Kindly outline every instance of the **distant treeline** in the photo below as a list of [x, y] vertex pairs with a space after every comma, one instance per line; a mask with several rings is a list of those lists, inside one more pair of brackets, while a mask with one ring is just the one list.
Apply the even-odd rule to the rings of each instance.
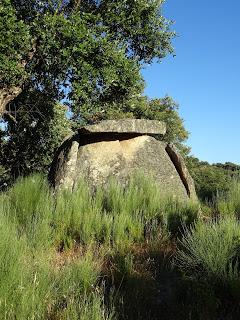
[[235, 164], [230, 162], [211, 164], [205, 161], [200, 161], [197, 157], [190, 156], [186, 158], [188, 168], [195, 182], [196, 189], [198, 194], [199, 198], [205, 201], [213, 201], [216, 196], [219, 192], [224, 192], [229, 190], [231, 183], [232, 179], [239, 179], [240, 169], [240, 165]]

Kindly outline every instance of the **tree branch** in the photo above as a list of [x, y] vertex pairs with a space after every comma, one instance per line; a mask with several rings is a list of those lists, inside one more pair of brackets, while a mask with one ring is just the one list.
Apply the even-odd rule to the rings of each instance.
[[[18, 85], [20, 86], [13, 86], [9, 88], [5, 87], [0, 89], [0, 119], [6, 111], [6, 108], [8, 104], [9, 103], [17, 97], [22, 91], [22, 87], [23, 83], [21, 84]], [[25, 68], [28, 62], [29, 63], [32, 59], [33, 57], [36, 52], [37, 48], [37, 40], [34, 40], [31, 50], [28, 53], [26, 59], [20, 60], [22, 61], [18, 64], [23, 68]]]

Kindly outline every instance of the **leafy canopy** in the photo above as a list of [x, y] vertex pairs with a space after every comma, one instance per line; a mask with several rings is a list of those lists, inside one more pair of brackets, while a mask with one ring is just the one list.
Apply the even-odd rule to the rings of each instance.
[[[36, 87], [49, 94], [55, 100], [68, 99], [74, 111], [78, 116], [82, 112], [88, 112], [107, 103], [122, 101], [142, 92], [143, 82], [139, 71], [142, 63], [150, 63], [155, 59], [161, 59], [173, 51], [171, 40], [174, 34], [170, 29], [170, 23], [161, 14], [162, 1], [156, 0], [143, 1], [139, 0], [123, 0], [119, 1], [107, 0], [72, 1], [56, 0], [41, 1], [31, 0], [3, 0], [0, 6], [2, 16], [0, 22], [3, 31], [0, 40], [0, 47], [1, 63], [7, 61], [1, 73], [1, 86], [10, 86], [21, 82]], [[35, 52], [33, 56], [23, 69], [21, 61], [27, 58], [31, 49]], [[7, 34], [7, 40], [2, 36]]]
[[24, 23], [24, 21], [17, 18], [16, 11], [9, 0], [2, 0], [0, 4], [0, 31], [1, 29], [0, 37], [0, 88], [17, 84], [24, 79], [28, 75], [21, 63], [30, 48], [30, 30], [28, 25]]

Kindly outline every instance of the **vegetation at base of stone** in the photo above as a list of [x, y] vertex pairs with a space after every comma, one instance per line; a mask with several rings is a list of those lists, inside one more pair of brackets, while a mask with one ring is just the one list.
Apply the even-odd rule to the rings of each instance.
[[30, 177], [18, 180], [14, 186], [7, 191], [0, 194], [0, 275], [2, 280], [0, 286], [0, 318], [3, 314], [4, 319], [70, 319], [118, 319], [117, 310], [121, 305], [116, 306], [118, 295], [115, 285], [133, 272], [134, 257], [131, 253], [135, 246], [143, 246], [147, 244], [153, 248], [167, 242], [171, 233], [171, 225], [168, 217], [178, 213], [179, 227], [184, 220], [191, 224], [197, 217], [198, 206], [184, 203], [176, 202], [174, 206], [170, 200], [158, 194], [155, 185], [138, 177], [125, 189], [113, 182], [105, 192], [101, 189], [97, 190], [95, 195], [91, 194], [84, 182], [80, 184], [78, 190], [72, 194], [64, 192], [54, 195], [43, 178], [39, 174]]
[[[63, 190], [54, 197], [45, 180], [39, 174], [28, 178], [18, 180], [13, 187], [6, 192], [2, 199], [2, 205], [5, 206], [5, 199], [9, 210], [9, 217], [19, 224], [22, 231], [33, 240], [39, 235], [48, 236], [47, 230], [42, 232], [39, 226], [32, 230], [32, 224], [43, 223], [41, 227], [45, 229], [47, 223], [53, 226], [54, 237], [57, 246], [65, 246], [70, 247], [75, 243], [86, 245], [92, 241], [99, 241], [104, 244], [113, 244], [117, 247], [126, 246], [137, 241], [143, 241], [146, 235], [154, 237], [166, 232], [174, 232], [185, 222], [188, 226], [197, 218], [198, 210], [198, 204], [176, 200], [161, 193], [157, 185], [150, 179], [146, 180], [140, 175], [134, 176], [130, 181], [128, 187], [124, 188], [113, 180], [106, 189], [98, 188], [93, 196], [90, 189], [83, 180], [74, 192]], [[37, 239], [36, 244], [41, 245], [41, 240]]]
[[234, 179], [239, 180], [240, 174], [240, 167], [239, 165], [228, 162], [224, 164], [219, 163], [210, 165], [207, 161], [201, 161], [195, 157], [189, 156], [186, 159], [186, 163], [189, 171], [194, 180], [197, 194], [200, 199], [206, 202], [210, 203], [215, 201], [216, 196], [220, 193], [229, 191], [232, 187], [232, 180]]
[[[0, 303], [0, 319], [106, 319], [175, 319], [179, 320], [202, 319], [236, 319], [240, 316], [239, 303], [240, 288], [239, 249], [240, 242], [239, 205], [240, 191], [239, 182], [234, 181], [232, 192], [222, 193], [216, 200], [219, 215], [212, 219], [202, 219], [204, 206], [200, 214], [198, 206], [179, 202], [161, 195], [153, 182], [144, 180], [139, 176], [135, 176], [126, 190], [113, 181], [105, 191], [98, 189], [94, 195], [87, 188], [84, 182], [80, 184], [78, 190], [73, 194], [63, 191], [55, 195], [41, 175], [35, 175], [27, 178], [21, 178], [8, 190], [0, 194]], [[222, 207], [223, 200], [230, 206]]]
[[185, 281], [180, 291], [185, 302], [185, 307], [192, 315], [193, 319], [201, 319], [202, 313], [206, 319], [237, 319], [240, 314], [239, 304], [240, 290], [239, 282], [240, 278], [239, 259], [240, 228], [239, 221], [236, 217], [226, 217], [224, 215], [218, 221], [210, 221], [207, 223], [197, 222], [195, 226], [186, 232], [180, 243], [176, 256], [175, 264], [183, 271]]

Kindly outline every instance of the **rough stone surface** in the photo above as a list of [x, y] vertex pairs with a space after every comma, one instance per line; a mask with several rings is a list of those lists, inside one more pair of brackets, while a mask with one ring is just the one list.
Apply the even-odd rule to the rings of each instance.
[[[131, 123], [129, 130], [127, 126], [130, 122], [127, 120], [121, 120], [122, 125], [117, 127], [119, 131], [114, 131], [120, 121], [113, 121], [113, 125], [108, 121], [108, 126], [112, 131], [106, 133], [106, 125], [102, 132], [95, 131], [96, 125], [92, 126], [93, 130], [88, 126], [88, 132], [81, 129], [74, 135], [66, 140], [59, 149], [52, 164], [49, 176], [51, 183], [57, 188], [67, 188], [73, 190], [80, 179], [84, 177], [91, 186], [105, 185], [112, 176], [123, 183], [127, 182], [130, 176], [139, 171], [145, 176], [152, 176], [156, 181], [163, 192], [181, 199], [188, 199], [197, 200], [193, 181], [189, 174], [182, 158], [173, 145], [166, 145], [166, 143], [155, 139], [151, 134], [158, 131], [154, 129], [149, 134], [142, 134], [147, 130], [147, 126], [140, 132], [140, 128], [136, 129], [140, 122], [135, 122], [135, 127]], [[151, 125], [147, 120], [149, 132]], [[98, 128], [102, 127], [100, 122]]]
[[79, 129], [78, 131], [80, 134], [103, 133], [135, 133], [139, 134], [158, 135], [164, 135], [166, 132], [166, 126], [164, 122], [159, 121], [155, 120], [135, 119], [125, 119], [121, 120], [104, 120], [98, 124], [86, 126]]

